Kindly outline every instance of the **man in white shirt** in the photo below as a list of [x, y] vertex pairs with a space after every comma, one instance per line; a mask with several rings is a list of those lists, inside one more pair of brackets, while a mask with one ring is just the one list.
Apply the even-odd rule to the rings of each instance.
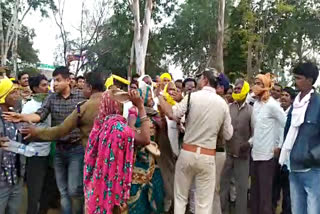
[[251, 214], [273, 214], [272, 205], [272, 187], [275, 163], [273, 159], [274, 153], [281, 146], [277, 145], [278, 140], [283, 133], [283, 129], [286, 121], [286, 116], [283, 110], [275, 99], [270, 96], [271, 79], [269, 74], [264, 75], [260, 74], [256, 77], [254, 86], [252, 89], [257, 99], [254, 105], [252, 116], [252, 120], [254, 129], [252, 153], [251, 154], [253, 160], [251, 170], [251, 179], [252, 183], [251, 188]]
[[188, 200], [189, 189], [194, 178], [196, 188], [195, 201], [196, 201], [195, 214], [210, 214], [214, 195], [216, 175], [215, 176], [216, 166], [215, 162], [216, 146], [216, 142], [219, 131], [223, 126], [223, 135], [227, 141], [232, 137], [233, 131], [228, 105], [222, 98], [215, 93], [216, 79], [212, 71], [204, 71], [200, 76], [198, 83], [200, 90], [191, 94], [190, 97], [186, 96], [181, 102], [172, 107], [168, 104], [162, 96], [159, 97], [160, 105], [164, 113], [171, 119], [175, 119], [180, 118], [186, 114], [186, 129], [184, 138], [184, 142], [176, 164], [174, 187], [174, 214], [184, 214]]
[[[32, 142], [26, 147], [32, 147], [36, 153], [36, 156], [28, 157], [27, 160], [26, 173], [28, 192], [28, 207], [27, 214], [39, 213], [41, 193], [42, 195], [48, 168], [49, 170], [49, 164], [50, 142], [42, 143]], [[34, 77], [29, 78], [29, 83], [30, 87], [33, 92], [33, 95], [30, 101], [29, 101], [23, 106], [22, 111], [23, 114], [29, 114], [34, 113], [41, 107], [42, 103], [48, 94], [48, 82], [47, 78], [43, 75], [39, 75]], [[42, 123], [37, 124], [38, 127], [50, 127], [50, 120], [49, 118]]]

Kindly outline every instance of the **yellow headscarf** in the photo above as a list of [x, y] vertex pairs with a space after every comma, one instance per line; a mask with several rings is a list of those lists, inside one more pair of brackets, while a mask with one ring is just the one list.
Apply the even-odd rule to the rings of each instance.
[[4, 104], [5, 102], [6, 97], [15, 89], [15, 87], [11, 80], [9, 79], [1, 79], [0, 82], [0, 104]]
[[176, 102], [171, 96], [168, 92], [168, 86], [169, 84], [173, 84], [175, 88], [175, 86], [174, 83], [170, 82], [167, 84], [166, 85], [164, 89], [163, 94], [163, 95], [168, 103], [173, 106], [174, 104], [175, 106]]
[[124, 84], [129, 85], [130, 83], [129, 81], [124, 78], [121, 77], [116, 75], [112, 75], [106, 80], [105, 85], [107, 89], [111, 86], [114, 85], [114, 79]]
[[248, 82], [244, 81], [243, 86], [240, 93], [239, 94], [235, 94], [233, 91], [232, 98], [236, 101], [241, 101], [245, 99], [250, 90], [250, 86]]
[[171, 76], [169, 73], [163, 73], [160, 77], [161, 82], [164, 82], [162, 81], [166, 78], [170, 80], [171, 81], [172, 81], [172, 77]]

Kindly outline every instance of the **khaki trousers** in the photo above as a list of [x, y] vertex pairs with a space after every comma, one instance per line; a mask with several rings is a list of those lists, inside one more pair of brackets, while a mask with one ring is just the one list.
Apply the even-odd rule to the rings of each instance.
[[197, 150], [197, 153], [191, 152], [186, 151], [182, 149], [178, 158], [176, 165], [174, 185], [174, 214], [185, 214], [186, 207], [188, 200], [189, 190], [194, 179], [196, 188], [195, 191], [195, 214], [211, 214], [212, 205], [213, 197], [214, 199], [216, 173], [215, 156], [212, 156], [200, 154], [200, 149]]

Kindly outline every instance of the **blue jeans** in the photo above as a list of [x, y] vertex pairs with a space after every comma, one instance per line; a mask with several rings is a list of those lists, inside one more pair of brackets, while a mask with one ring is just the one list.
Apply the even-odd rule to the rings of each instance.
[[20, 208], [22, 201], [22, 196], [23, 190], [22, 186], [23, 182], [23, 179], [21, 179], [18, 184], [12, 186], [8, 185], [5, 185], [1, 184], [0, 187], [0, 213], [3, 214], [19, 214]]
[[55, 161], [54, 165], [55, 169], [57, 185], [61, 196], [61, 204], [62, 214], [73, 214], [71, 213], [81, 214], [83, 211], [83, 203], [84, 198], [83, 187], [83, 171], [84, 153], [84, 149], [82, 145], [78, 145], [67, 150], [61, 150], [57, 148], [55, 157]]
[[291, 198], [292, 214], [319, 214], [320, 212], [320, 169], [312, 169], [306, 172], [290, 172], [289, 178], [290, 180], [290, 192]]

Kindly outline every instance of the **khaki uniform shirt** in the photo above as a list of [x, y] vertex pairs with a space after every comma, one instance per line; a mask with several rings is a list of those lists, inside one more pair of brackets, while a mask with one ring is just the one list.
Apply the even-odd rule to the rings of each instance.
[[[215, 89], [211, 87], [205, 87], [201, 90], [191, 94], [189, 115], [186, 119], [186, 127], [184, 139], [184, 143], [201, 147], [209, 149], [216, 149], [217, 138], [220, 128], [224, 129], [223, 130], [223, 135], [226, 140], [228, 140], [232, 137], [233, 131], [228, 105], [223, 98], [216, 94]], [[186, 96], [181, 102], [173, 106], [173, 114], [176, 118], [180, 118], [185, 114], [187, 110], [187, 106], [188, 96]]]
[[81, 133], [81, 137], [82, 145], [86, 146], [88, 139], [90, 133], [93, 126], [94, 121], [97, 116], [99, 112], [99, 107], [102, 96], [103, 93], [96, 93], [91, 95], [90, 99], [84, 103], [80, 107], [80, 115], [76, 109], [65, 119], [63, 123], [57, 126], [49, 128], [37, 128], [36, 131], [37, 138], [41, 139], [46, 141], [55, 140], [67, 135], [75, 128], [79, 128]]

